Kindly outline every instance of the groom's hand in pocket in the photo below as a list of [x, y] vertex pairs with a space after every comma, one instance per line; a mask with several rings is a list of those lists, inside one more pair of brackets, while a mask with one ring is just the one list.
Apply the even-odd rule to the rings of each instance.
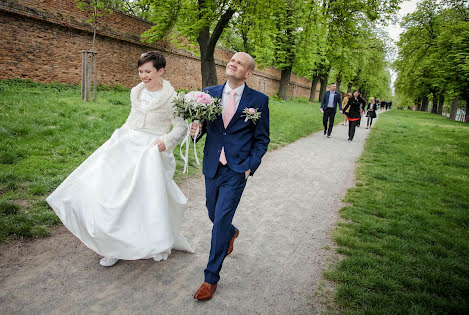
[[166, 150], [166, 148], [165, 144], [162, 140], [158, 139], [153, 142], [152, 146], [157, 146], [159, 151], [162, 152]]

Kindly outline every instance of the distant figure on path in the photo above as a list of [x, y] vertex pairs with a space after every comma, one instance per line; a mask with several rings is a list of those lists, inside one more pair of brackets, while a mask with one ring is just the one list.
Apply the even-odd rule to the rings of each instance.
[[355, 129], [361, 118], [361, 112], [362, 108], [364, 108], [366, 103], [365, 102], [360, 96], [360, 92], [357, 90], [355, 90], [352, 95], [352, 97], [348, 102], [344, 109], [345, 113], [350, 108], [348, 115], [349, 124], [348, 139], [350, 141], [352, 141], [355, 133]]
[[171, 84], [162, 78], [165, 70], [166, 61], [161, 53], [153, 51], [144, 54], [138, 59], [137, 67], [141, 82], [130, 91], [131, 110], [127, 120], [122, 127], [115, 130], [111, 137], [68, 176], [64, 181], [46, 200], [67, 228], [89, 248], [104, 257], [100, 261], [101, 266], [110, 267], [120, 259], [131, 260], [143, 259], [166, 260], [173, 249], [195, 252], [180, 231], [180, 227], [186, 207], [187, 199], [172, 179], [177, 164], [172, 151], [187, 133], [187, 125], [182, 118], [174, 117], [174, 111], [171, 103], [176, 94]]
[[373, 119], [377, 117], [376, 113], [377, 107], [374, 97], [371, 97], [370, 102], [367, 107], [367, 112], [366, 116], [368, 117], [367, 121], [367, 125], [366, 129], [367, 129], [371, 128]]
[[[342, 106], [344, 109], [348, 102], [348, 101], [352, 96], [352, 94], [351, 93], [347, 93], [343, 100], [342, 105]], [[346, 126], [348, 121], [347, 116], [345, 111], [344, 110], [342, 116], [343, 116], [341, 124]], [[350, 110], [350, 108], [347, 109]]]
[[323, 114], [324, 136], [327, 132], [327, 137], [329, 138], [331, 134], [337, 109], [337, 105], [339, 105], [339, 112], [342, 113], [342, 104], [341, 97], [340, 93], [336, 91], [336, 84], [332, 83], [330, 86], [330, 90], [325, 93], [322, 100], [320, 109]]

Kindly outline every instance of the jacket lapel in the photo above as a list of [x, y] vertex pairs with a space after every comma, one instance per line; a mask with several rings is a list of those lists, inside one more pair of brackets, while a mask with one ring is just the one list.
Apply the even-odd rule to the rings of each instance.
[[[221, 101], [223, 92], [226, 82], [225, 83], [214, 88], [212, 93], [211, 94], [212, 97], [215, 97], [220, 99]], [[224, 129], [224, 125], [222, 115], [221, 113], [215, 120], [214, 122], [220, 129]]]

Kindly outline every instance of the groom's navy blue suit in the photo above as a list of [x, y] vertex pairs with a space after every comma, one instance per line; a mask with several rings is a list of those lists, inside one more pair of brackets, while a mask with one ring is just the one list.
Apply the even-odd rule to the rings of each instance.
[[[213, 121], [205, 121], [203, 124], [201, 137], [206, 133], [203, 164], [203, 172], [205, 176], [206, 196], [206, 203], [209, 217], [213, 224], [210, 255], [205, 272], [205, 281], [212, 284], [217, 283], [220, 278], [219, 274], [231, 240], [236, 232], [236, 228], [232, 225], [232, 221], [246, 183], [245, 172], [250, 169], [253, 176], [261, 162], [262, 157], [266, 153], [269, 141], [269, 119], [268, 96], [249, 88], [246, 84], [236, 112], [226, 128], [221, 115]], [[262, 115], [256, 123], [250, 120], [246, 121], [242, 111], [246, 108], [254, 108]], [[208, 93], [213, 97], [221, 98], [226, 83], [218, 86], [204, 88], [204, 92]], [[220, 165], [219, 161], [222, 147], [224, 148], [227, 165]]]

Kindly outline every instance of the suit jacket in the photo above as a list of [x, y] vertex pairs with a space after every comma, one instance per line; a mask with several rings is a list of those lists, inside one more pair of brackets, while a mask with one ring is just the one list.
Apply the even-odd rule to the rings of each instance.
[[[333, 108], [336, 112], [337, 110], [337, 103], [339, 106], [339, 110], [342, 110], [342, 103], [340, 93], [336, 91], [334, 91], [335, 95], [334, 96], [334, 101], [333, 105], [335, 106]], [[330, 91], [326, 91], [322, 99], [321, 104], [321, 108], [326, 110], [329, 100]]]
[[[204, 149], [203, 168], [203, 172], [206, 177], [211, 178], [215, 176], [218, 166], [220, 154], [223, 146], [228, 165], [233, 171], [241, 173], [250, 169], [252, 176], [259, 166], [262, 158], [266, 152], [270, 141], [269, 134], [269, 118], [268, 97], [261, 93], [248, 87], [246, 84], [236, 112], [226, 128], [225, 129], [221, 114], [213, 121], [207, 121], [203, 122], [202, 132], [199, 139], [206, 133], [207, 135]], [[261, 116], [255, 123], [250, 120], [246, 121], [243, 112], [244, 108], [253, 108], [260, 112]], [[226, 83], [221, 85], [205, 88], [202, 90], [214, 97], [222, 98], [222, 94]]]

